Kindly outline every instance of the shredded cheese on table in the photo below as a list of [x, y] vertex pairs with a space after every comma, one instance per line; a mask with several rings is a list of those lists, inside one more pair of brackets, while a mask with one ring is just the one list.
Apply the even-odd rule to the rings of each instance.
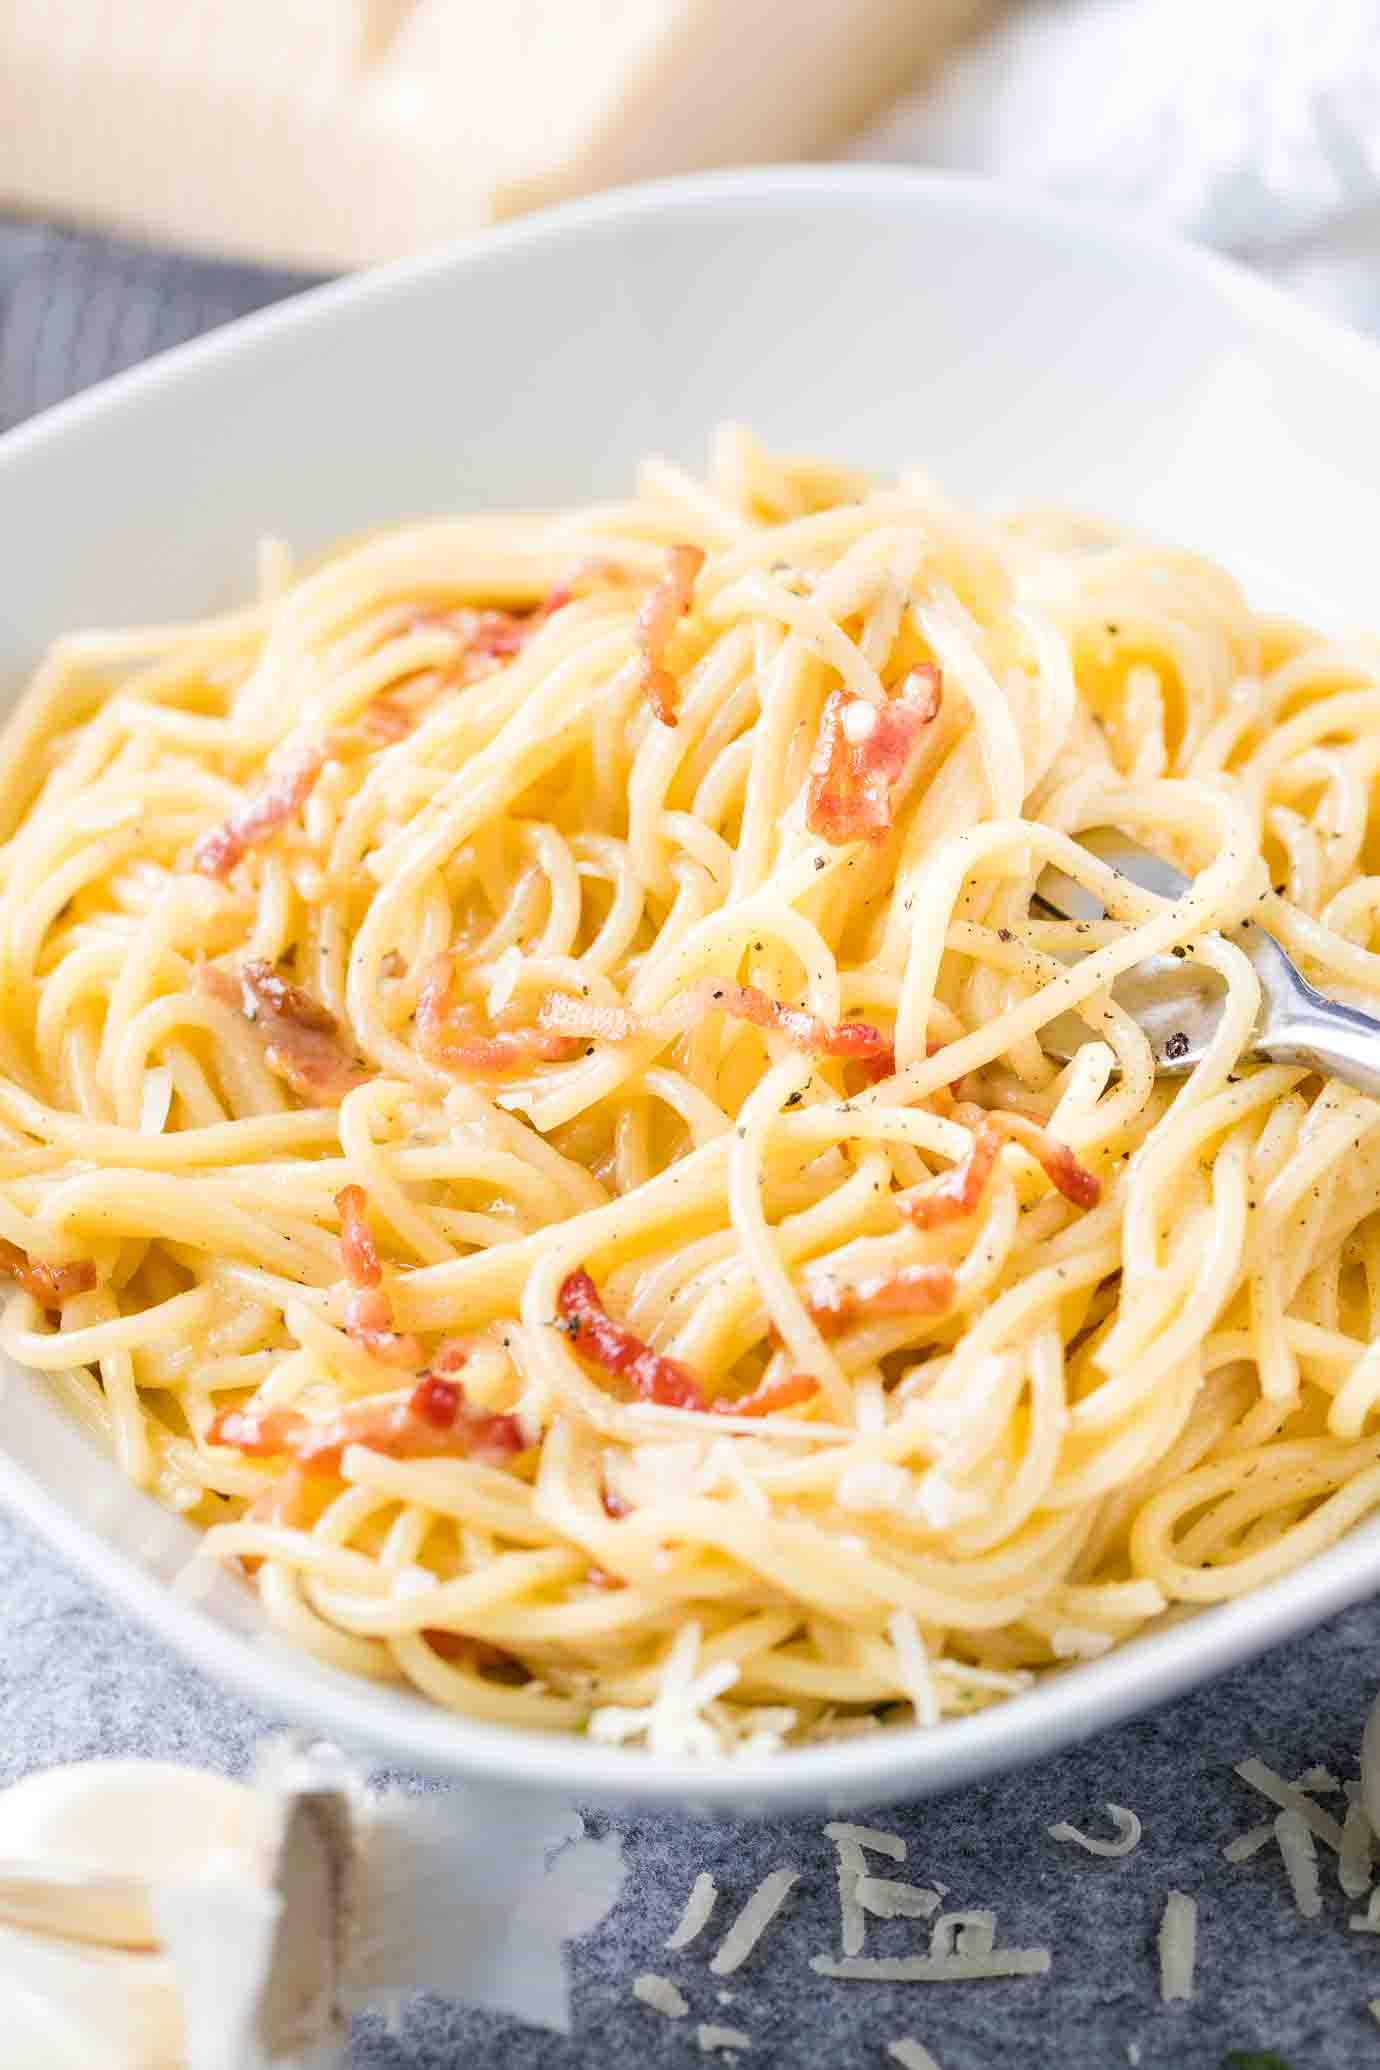
[[680, 2019], [687, 2016], [690, 2008], [688, 2002], [677, 1986], [670, 1980], [653, 1973], [644, 1973], [633, 1979], [632, 1990], [634, 1997], [651, 2009], [670, 2019]]
[[1077, 1845], [1092, 1855], [1108, 1858], [1126, 1857], [1136, 1848], [1142, 1836], [1142, 1824], [1137, 1814], [1128, 1808], [1108, 1802], [1105, 1808], [1118, 1830], [1115, 1840], [1100, 1839], [1086, 1834], [1067, 1821], [1048, 1826], [1049, 1835], [1056, 1840]]
[[888, 2043], [886, 2052], [905, 2070], [940, 2070], [940, 2065], [925, 2046], [912, 2038], [904, 2037]]
[[752, 2047], [751, 2037], [741, 2029], [729, 2026], [710, 2023], [700, 2023], [695, 2031], [698, 2048], [704, 2053], [745, 2051]]
[[799, 1878], [799, 1872], [790, 1868], [782, 1868], [771, 1872], [763, 1879], [732, 1924], [709, 1965], [712, 1973], [720, 1977], [732, 1974], [744, 1964], [786, 1900]]
[[1274, 1821], [1275, 1832], [1295, 1903], [1301, 1917], [1316, 1918], [1322, 1910], [1316, 1843], [1312, 1832], [1294, 1810], [1282, 1810]]
[[1196, 1958], [1197, 1908], [1195, 1900], [1178, 1890], [1171, 1890], [1168, 1895], [1158, 1937], [1161, 1973], [1161, 1997], [1163, 2002], [1188, 2001], [1192, 1996]]
[[714, 1878], [707, 1872], [700, 1872], [694, 1882], [679, 1923], [663, 1944], [668, 1951], [678, 1951], [692, 1944], [707, 1923], [714, 1909], [718, 1893]]

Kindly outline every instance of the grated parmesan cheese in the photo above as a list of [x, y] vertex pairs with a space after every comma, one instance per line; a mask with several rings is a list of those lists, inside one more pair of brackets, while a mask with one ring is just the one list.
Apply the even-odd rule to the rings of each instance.
[[1107, 1858], [1122, 1858], [1130, 1854], [1140, 1842], [1143, 1830], [1141, 1821], [1134, 1811], [1108, 1801], [1105, 1808], [1117, 1829], [1117, 1838], [1111, 1841], [1093, 1838], [1066, 1821], [1048, 1826], [1049, 1835], [1057, 1841], [1075, 1844], [1091, 1855]]
[[[1359, 1896], [1370, 1885], [1368, 1821], [1352, 1819], [1350, 1811], [1342, 1830], [1342, 1846], [1349, 1851], [1342, 1886], [1348, 1895]], [[1275, 1839], [1274, 1821], [1264, 1821], [1246, 1830], [1224, 1846], [1223, 1855], [1228, 1862], [1238, 1864], [1251, 1859]], [[1311, 1794], [1334, 1793], [1343, 1787], [1326, 1768], [1315, 1764], [1295, 1778], [1293, 1785], [1282, 1783], [1283, 1788]], [[1361, 1872], [1360, 1851], [1363, 1830], [1365, 1835], [1365, 1879], [1355, 1890], [1347, 1890], [1347, 1879], [1354, 1881]], [[1346, 1785], [1349, 1802], [1354, 1805], [1359, 1801], [1360, 1793], [1356, 1785]], [[1253, 1775], [1253, 1786], [1260, 1786]]]
[[909, 2038], [902, 2038], [887, 2044], [887, 2053], [905, 2070], [941, 2070], [934, 2056], [920, 2043]]
[[708, 1707], [706, 1714], [719, 1733], [722, 1751], [736, 1759], [754, 1759], [781, 1753], [798, 1723], [798, 1713], [789, 1707], [732, 1706], [716, 1702]]
[[898, 1836], [875, 1829], [843, 1822], [829, 1822], [822, 1830], [834, 1844], [838, 1854], [838, 1887], [841, 1923], [841, 1941], [845, 1958], [860, 1955], [865, 1939], [865, 1914], [857, 1896], [859, 1884], [868, 1876], [864, 1849], [880, 1853], [897, 1862], [905, 1862], [907, 1850], [905, 1841]]
[[696, 2036], [698, 2046], [703, 2053], [749, 2050], [752, 2046], [751, 2038], [742, 2029], [710, 2023], [701, 2023], [697, 2027]]
[[1372, 1882], [1372, 1831], [1358, 1785], [1347, 1785], [1348, 1809], [1344, 1820], [1338, 1870], [1340, 1887], [1346, 1896], [1356, 1898], [1365, 1894]]
[[886, 1630], [897, 1657], [901, 1678], [913, 1708], [916, 1724], [933, 1727], [939, 1723], [940, 1711], [931, 1675], [928, 1656], [913, 1613], [898, 1610], [888, 1620]]
[[1285, 1810], [1279, 1813], [1274, 1822], [1275, 1833], [1298, 1912], [1305, 1918], [1317, 1917], [1322, 1912], [1316, 1846], [1313, 1834], [1295, 1811]]
[[935, 1670], [959, 1685], [1000, 1694], [1016, 1694], [1030, 1689], [1036, 1680], [1031, 1670], [989, 1670], [941, 1656], [935, 1663]]
[[995, 1949], [996, 1915], [994, 1911], [983, 1909], [944, 1914], [936, 1921], [931, 1933], [931, 1956], [946, 1957], [956, 1954], [986, 1956]]
[[857, 1881], [854, 1891], [855, 1900], [864, 1912], [881, 1919], [889, 1919], [898, 1917], [929, 1918], [937, 1911], [941, 1902], [941, 1893], [938, 1889], [907, 1884], [891, 1879], [863, 1876]]
[[1233, 1863], [1243, 1862], [1251, 1858], [1269, 1844], [1274, 1837], [1273, 1822], [1264, 1822], [1249, 1829], [1225, 1845], [1222, 1851], [1225, 1859]]
[[1055, 1628], [1050, 1635], [1051, 1650], [1057, 1659], [1093, 1660], [1106, 1654], [1116, 1645], [1116, 1638], [1109, 1633], [1080, 1627], [1067, 1626]]
[[722, 1661], [696, 1674], [701, 1635], [699, 1623], [693, 1620], [681, 1627], [663, 1662], [657, 1694], [650, 1705], [639, 1707], [604, 1706], [592, 1712], [587, 1728], [590, 1737], [605, 1744], [619, 1744], [641, 1736], [650, 1752], [672, 1757], [711, 1758], [725, 1751], [722, 1729], [701, 1713], [738, 1680], [740, 1669], [736, 1663]]
[[810, 1960], [815, 1973], [835, 1979], [880, 1982], [923, 1982], [962, 1981], [1047, 1973], [1052, 1963], [1049, 1949], [998, 1949], [995, 1945], [996, 1916], [992, 1911], [980, 1910], [942, 1914], [932, 1925], [928, 1955], [896, 1959], [817, 1956]]
[[743, 1965], [782, 1906], [799, 1877], [799, 1871], [788, 1868], [773, 1871], [760, 1883], [733, 1922], [709, 1965], [712, 1974], [722, 1977], [732, 1974]]
[[143, 1075], [139, 1131], [147, 1135], [157, 1135], [164, 1131], [170, 1112], [174, 1088], [171, 1069], [165, 1064], [146, 1069]]
[[850, 745], [858, 746], [865, 742], [875, 730], [878, 723], [878, 712], [867, 699], [854, 697], [844, 708], [841, 717], [841, 728]]
[[1197, 1906], [1194, 1900], [1180, 1891], [1169, 1890], [1158, 1937], [1161, 1972], [1161, 1997], [1163, 2002], [1188, 2001], [1192, 1996], [1196, 1955]]
[[1236, 1774], [1281, 1809], [1295, 1811], [1315, 1837], [1339, 1854], [1342, 1841], [1342, 1827], [1297, 1786], [1290, 1783], [1257, 1758], [1236, 1764]]
[[1024, 1950], [995, 1950], [987, 1955], [956, 1954], [944, 1957], [878, 1958], [847, 1958], [840, 1960], [825, 1956], [812, 1957], [810, 1967], [818, 1974], [832, 1979], [872, 1982], [916, 1982], [969, 1981], [1048, 1973], [1052, 1964], [1049, 1949], [1037, 1948]]
[[670, 2019], [681, 2019], [689, 2014], [688, 2002], [675, 1984], [668, 1979], [652, 1973], [644, 1973], [633, 1979], [632, 1990], [634, 1997], [654, 2011]]
[[678, 1924], [663, 1945], [667, 1951], [678, 1951], [692, 1944], [709, 1920], [717, 1899], [717, 1886], [713, 1877], [706, 1871], [697, 1875]]
[[904, 1515], [932, 1530], [943, 1531], [973, 1516], [982, 1506], [979, 1498], [958, 1489], [935, 1468], [920, 1477], [892, 1461], [862, 1459], [848, 1466], [838, 1478], [834, 1499], [839, 1507], [857, 1512], [889, 1512]]
[[824, 1835], [835, 1842], [846, 1841], [880, 1854], [898, 1862], [905, 1862], [907, 1855], [907, 1844], [901, 1836], [865, 1826], [844, 1822], [829, 1822], [823, 1828]]

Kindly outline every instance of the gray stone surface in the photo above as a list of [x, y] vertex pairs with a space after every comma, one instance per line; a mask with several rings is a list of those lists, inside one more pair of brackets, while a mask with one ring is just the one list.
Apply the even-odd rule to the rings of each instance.
[[[1380, 2029], [1365, 2008], [1380, 1992], [1380, 1940], [1350, 1933], [1331, 1857], [1323, 1853], [1324, 1916], [1299, 1921], [1274, 1848], [1235, 1868], [1222, 1860], [1223, 1843], [1269, 1810], [1232, 1773], [1232, 1762], [1253, 1753], [1291, 1774], [1319, 1761], [1348, 1778], [1377, 1674], [1380, 1610], [1368, 1604], [1183, 1701], [1033, 1769], [940, 1801], [875, 1815], [910, 1846], [904, 1877], [948, 1884], [950, 1906], [995, 1908], [1001, 1946], [1052, 1945], [1055, 1964], [1049, 1978], [941, 1985], [824, 1982], [809, 1969], [812, 1954], [839, 1951], [833, 1853], [816, 1820], [745, 1829], [647, 1817], [623, 1825], [629, 1880], [616, 1914], [574, 1954], [574, 2032], [568, 2040], [429, 2001], [409, 2006], [399, 2034], [364, 2019], [353, 2037], [349, 2070], [547, 2070], [700, 2060], [694, 2026], [699, 2019], [746, 2029], [759, 2070], [858, 2070], [887, 2064], [886, 2043], [905, 2034], [925, 2043], [943, 2070], [993, 2070], [1000, 2065], [1119, 2070], [1136, 2044], [1143, 2070], [1218, 2070], [1230, 2050], [1274, 2049], [1291, 2070], [1344, 2070], [1380, 2060]], [[0, 1630], [0, 1784], [50, 1763], [125, 1752], [164, 1756], [242, 1773], [256, 1737], [270, 1726], [129, 1623], [22, 1530], [0, 1517], [4, 1618]], [[0, 224], [0, 424], [11, 424], [90, 380], [292, 289], [283, 277], [192, 263], [34, 226]], [[724, 1986], [707, 1969], [718, 1935], [767, 1869], [791, 1862], [803, 1878], [750, 1964]], [[1168, 1889], [1192, 1893], [1200, 1908], [1198, 1994], [1190, 2007], [1160, 2006], [1154, 1934]], [[1092, 1826], [1105, 1799], [1134, 1807], [1145, 1823], [1142, 1845], [1125, 1861], [1097, 1862], [1047, 1839], [1045, 1826], [1064, 1817]], [[692, 1949], [666, 1956], [661, 1948], [701, 1867], [722, 1885], [717, 1917]], [[649, 1968], [673, 1978], [691, 2002], [691, 2018], [671, 2024], [631, 1999], [632, 1977]], [[901, 1920], [871, 1927], [868, 1954], [916, 1952], [928, 1929]]]

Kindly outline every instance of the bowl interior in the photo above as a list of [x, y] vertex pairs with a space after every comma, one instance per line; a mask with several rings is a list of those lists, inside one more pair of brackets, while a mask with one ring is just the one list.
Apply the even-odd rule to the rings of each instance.
[[[722, 175], [641, 189], [549, 214], [434, 256], [315, 292], [124, 376], [0, 441], [0, 523], [8, 561], [0, 614], [0, 680], [14, 686], [54, 635], [83, 625], [165, 620], [226, 605], [248, 589], [255, 540], [271, 531], [300, 549], [423, 512], [570, 502], [625, 492], [639, 454], [654, 448], [694, 466], [717, 419], [743, 417], [769, 442], [889, 468], [923, 464], [956, 494], [985, 503], [1046, 501], [1100, 512], [1227, 560], [1263, 603], [1338, 625], [1373, 613], [1374, 540], [1380, 533], [1380, 354], [1215, 262], [971, 182], [855, 168]], [[942, 1727], [787, 1755], [768, 1767], [707, 1772], [626, 1752], [465, 1724], [398, 1692], [356, 1684], [280, 1646], [238, 1589], [171, 1590], [194, 1545], [189, 1531], [131, 1493], [62, 1418], [39, 1382], [9, 1371], [0, 1492], [204, 1665], [284, 1713], [418, 1767], [613, 1801], [656, 1798], [753, 1811], [811, 1802], [842, 1806], [926, 1792], [1023, 1759], [1160, 1698], [1369, 1590], [1380, 1567], [1380, 1527], [1368, 1527], [1285, 1583], [1057, 1678], [1000, 1710]]]

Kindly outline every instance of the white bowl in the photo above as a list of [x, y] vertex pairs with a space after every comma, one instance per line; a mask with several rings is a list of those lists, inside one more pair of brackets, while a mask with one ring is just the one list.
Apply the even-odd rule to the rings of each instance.
[[[964, 497], [1048, 500], [1101, 511], [1225, 558], [1265, 601], [1329, 620], [1376, 618], [1374, 541], [1380, 536], [1380, 353], [1217, 261], [988, 186], [910, 173], [854, 168], [725, 174], [636, 189], [484, 233], [452, 250], [316, 291], [119, 378], [0, 441], [0, 676], [16, 682], [55, 634], [84, 624], [167, 618], [224, 604], [247, 585], [253, 541], [270, 529], [307, 548], [358, 528], [429, 511], [573, 501], [619, 489], [646, 448], [696, 461], [717, 418], [742, 416], [769, 440], [888, 468], [919, 461]], [[1380, 1579], [1380, 1525], [1369, 1524], [1283, 1582], [1054, 1677], [1027, 1695], [970, 1719], [714, 1768], [459, 1720], [402, 1691], [352, 1681], [289, 1649], [230, 1583], [195, 1601], [172, 1586], [195, 1542], [186, 1527], [128, 1489], [29, 1375], [0, 1376], [0, 1494], [88, 1574], [192, 1658], [262, 1706], [405, 1765], [529, 1791], [763, 1812], [809, 1803], [839, 1808], [934, 1791], [1027, 1760], [1168, 1697], [1368, 1594]]]

